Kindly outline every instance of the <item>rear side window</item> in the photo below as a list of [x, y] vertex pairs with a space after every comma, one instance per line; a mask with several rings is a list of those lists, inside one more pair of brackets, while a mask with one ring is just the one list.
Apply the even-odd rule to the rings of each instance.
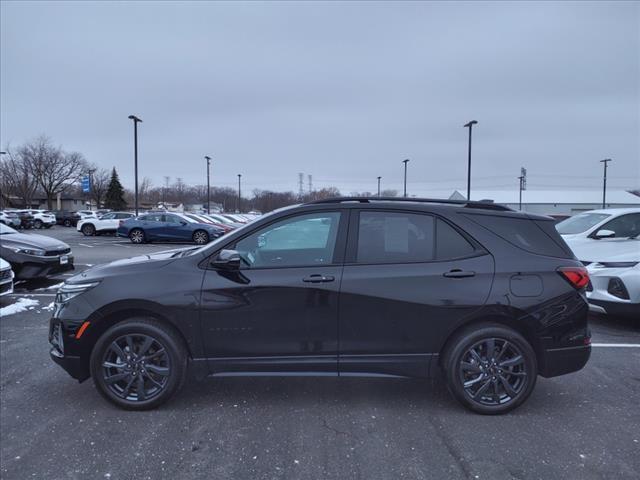
[[454, 228], [445, 221], [438, 219], [436, 229], [436, 259], [441, 260], [452, 259], [471, 256], [475, 253], [475, 249], [471, 243], [465, 238]]
[[540, 255], [559, 257], [565, 258], [571, 255], [561, 247], [561, 243], [565, 243], [560, 239], [556, 240], [550, 236], [551, 234], [560, 236], [551, 228], [548, 234], [532, 220], [525, 218], [508, 217], [484, 215], [466, 215], [466, 217], [481, 225], [492, 232], [510, 243], [523, 250]]
[[399, 263], [422, 262], [433, 260], [435, 255], [434, 240], [434, 217], [430, 215], [416, 214], [400, 212], [364, 212], [360, 212], [356, 263]]

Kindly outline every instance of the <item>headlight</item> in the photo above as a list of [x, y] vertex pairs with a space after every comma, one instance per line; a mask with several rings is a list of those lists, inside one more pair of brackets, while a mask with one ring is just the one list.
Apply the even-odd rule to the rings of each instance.
[[69, 284], [65, 283], [58, 291], [55, 299], [55, 303], [66, 303], [71, 299], [81, 294], [98, 285], [100, 282], [90, 282], [92, 283], [73, 284]]
[[6, 248], [8, 248], [13, 251], [17, 253], [21, 253], [29, 255], [38, 256], [43, 256], [45, 255], [45, 251], [41, 249], [33, 249], [29, 248], [13, 247], [10, 246]]

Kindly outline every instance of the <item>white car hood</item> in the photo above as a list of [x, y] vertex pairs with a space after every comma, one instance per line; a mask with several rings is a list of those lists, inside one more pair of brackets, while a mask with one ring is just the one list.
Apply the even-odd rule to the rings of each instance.
[[640, 239], [634, 239], [615, 241], [585, 239], [575, 240], [565, 239], [572, 250], [580, 261], [596, 262], [627, 261], [640, 261]]

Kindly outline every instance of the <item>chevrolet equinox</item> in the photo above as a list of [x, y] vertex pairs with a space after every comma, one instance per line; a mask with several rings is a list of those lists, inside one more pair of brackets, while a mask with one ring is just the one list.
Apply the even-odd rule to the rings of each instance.
[[336, 198], [277, 210], [207, 245], [141, 256], [94, 267], [67, 280], [57, 293], [49, 334], [52, 359], [80, 382], [92, 377], [100, 394], [123, 409], [142, 410], [160, 406], [179, 390], [189, 372], [196, 377], [274, 375], [432, 377], [441, 373], [452, 395], [465, 407], [482, 414], [502, 414], [522, 404], [532, 392], [538, 375], [552, 377], [576, 371], [585, 366], [591, 351], [585, 292], [589, 275], [554, 228], [553, 218], [517, 212], [500, 205], [483, 202], [388, 198]]

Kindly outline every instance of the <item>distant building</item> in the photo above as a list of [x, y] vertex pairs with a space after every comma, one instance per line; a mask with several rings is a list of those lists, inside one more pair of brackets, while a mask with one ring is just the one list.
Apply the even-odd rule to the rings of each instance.
[[[522, 195], [522, 210], [527, 212], [551, 215], [573, 215], [580, 212], [602, 208], [602, 190], [523, 190]], [[519, 209], [519, 190], [505, 190], [475, 190], [471, 189], [471, 200], [491, 200], [517, 210]], [[606, 193], [606, 208], [623, 208], [640, 207], [640, 194], [637, 190], [629, 191], [608, 189]], [[456, 190], [445, 198], [463, 200], [467, 197], [457, 190]]]

